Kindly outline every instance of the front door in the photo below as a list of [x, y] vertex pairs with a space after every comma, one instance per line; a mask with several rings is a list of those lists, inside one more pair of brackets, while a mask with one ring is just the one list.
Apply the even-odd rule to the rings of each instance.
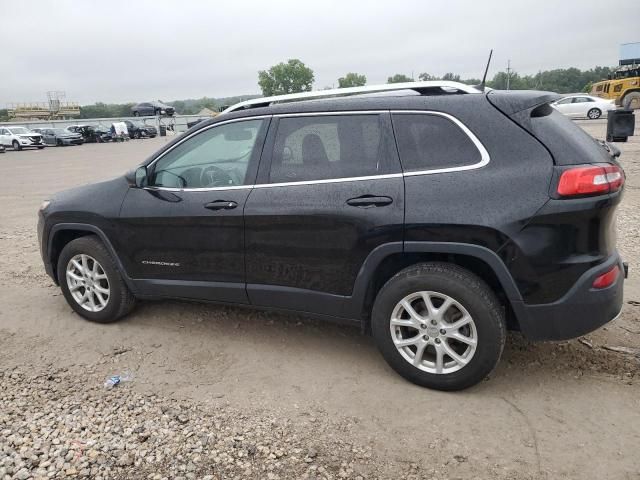
[[250, 195], [245, 208], [247, 281], [247, 290], [251, 304], [339, 316], [350, 316], [353, 312], [347, 312], [357, 276], [366, 258], [380, 245], [392, 243], [401, 246], [404, 214], [404, 185], [391, 131], [389, 113], [321, 114], [282, 116], [273, 120], [255, 188]]
[[121, 211], [122, 232], [120, 250], [126, 252], [123, 262], [127, 271], [143, 294], [180, 297], [246, 303], [245, 280], [243, 208], [255, 179], [260, 154], [269, 119], [259, 118], [217, 124], [199, 131], [163, 154], [148, 166], [148, 186], [144, 188], [131, 188], [126, 195]]

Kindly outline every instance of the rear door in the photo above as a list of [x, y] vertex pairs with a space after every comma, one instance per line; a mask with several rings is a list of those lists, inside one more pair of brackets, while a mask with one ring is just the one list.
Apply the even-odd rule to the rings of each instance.
[[273, 120], [260, 168], [258, 181], [247, 202], [245, 209], [247, 272], [247, 290], [251, 304], [339, 316], [350, 316], [347, 310], [357, 276], [366, 258], [380, 245], [395, 242], [401, 248], [404, 211], [404, 186], [387, 112], [361, 113], [283, 115]]
[[55, 145], [56, 143], [56, 138], [52, 130], [46, 129], [41, 131], [42, 138], [44, 143], [50, 145]]
[[135, 279], [140, 290], [148, 294], [246, 303], [245, 280], [243, 211], [245, 203], [256, 177], [258, 161], [270, 118], [254, 118], [239, 121], [223, 122], [198, 131], [163, 154], [148, 166], [149, 175], [148, 188], [130, 188], [123, 202], [120, 219], [121, 233], [118, 237], [118, 251], [123, 252], [125, 267], [130, 276]]

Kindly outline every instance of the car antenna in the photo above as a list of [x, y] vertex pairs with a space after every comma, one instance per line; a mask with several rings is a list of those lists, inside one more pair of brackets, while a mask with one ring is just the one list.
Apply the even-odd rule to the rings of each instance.
[[488, 59], [484, 73], [481, 83], [477, 87], [480, 91], [484, 93], [487, 75], [491, 60], [493, 51], [491, 48]]

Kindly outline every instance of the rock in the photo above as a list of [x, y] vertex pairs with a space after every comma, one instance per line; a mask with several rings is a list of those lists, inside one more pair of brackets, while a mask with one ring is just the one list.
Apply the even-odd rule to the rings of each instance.
[[129, 466], [133, 465], [134, 461], [134, 457], [130, 454], [126, 453], [119, 457], [117, 461], [117, 465], [120, 466], [124, 467], [125, 466]]
[[14, 478], [18, 480], [27, 480], [31, 475], [28, 469], [23, 467], [19, 471], [15, 473]]

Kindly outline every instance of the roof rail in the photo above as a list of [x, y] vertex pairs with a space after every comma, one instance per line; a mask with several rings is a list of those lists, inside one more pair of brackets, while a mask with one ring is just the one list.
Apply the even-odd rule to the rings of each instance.
[[267, 106], [276, 103], [317, 98], [326, 98], [337, 97], [360, 94], [405, 90], [413, 90], [420, 93], [441, 93], [449, 91], [455, 91], [458, 93], [468, 93], [472, 94], [481, 93], [481, 91], [472, 86], [458, 82], [448, 81], [422, 81], [418, 82], [410, 82], [353, 87], [323, 90], [304, 92], [259, 98], [243, 101], [226, 108], [222, 113], [228, 113], [247, 108], [255, 108]]

